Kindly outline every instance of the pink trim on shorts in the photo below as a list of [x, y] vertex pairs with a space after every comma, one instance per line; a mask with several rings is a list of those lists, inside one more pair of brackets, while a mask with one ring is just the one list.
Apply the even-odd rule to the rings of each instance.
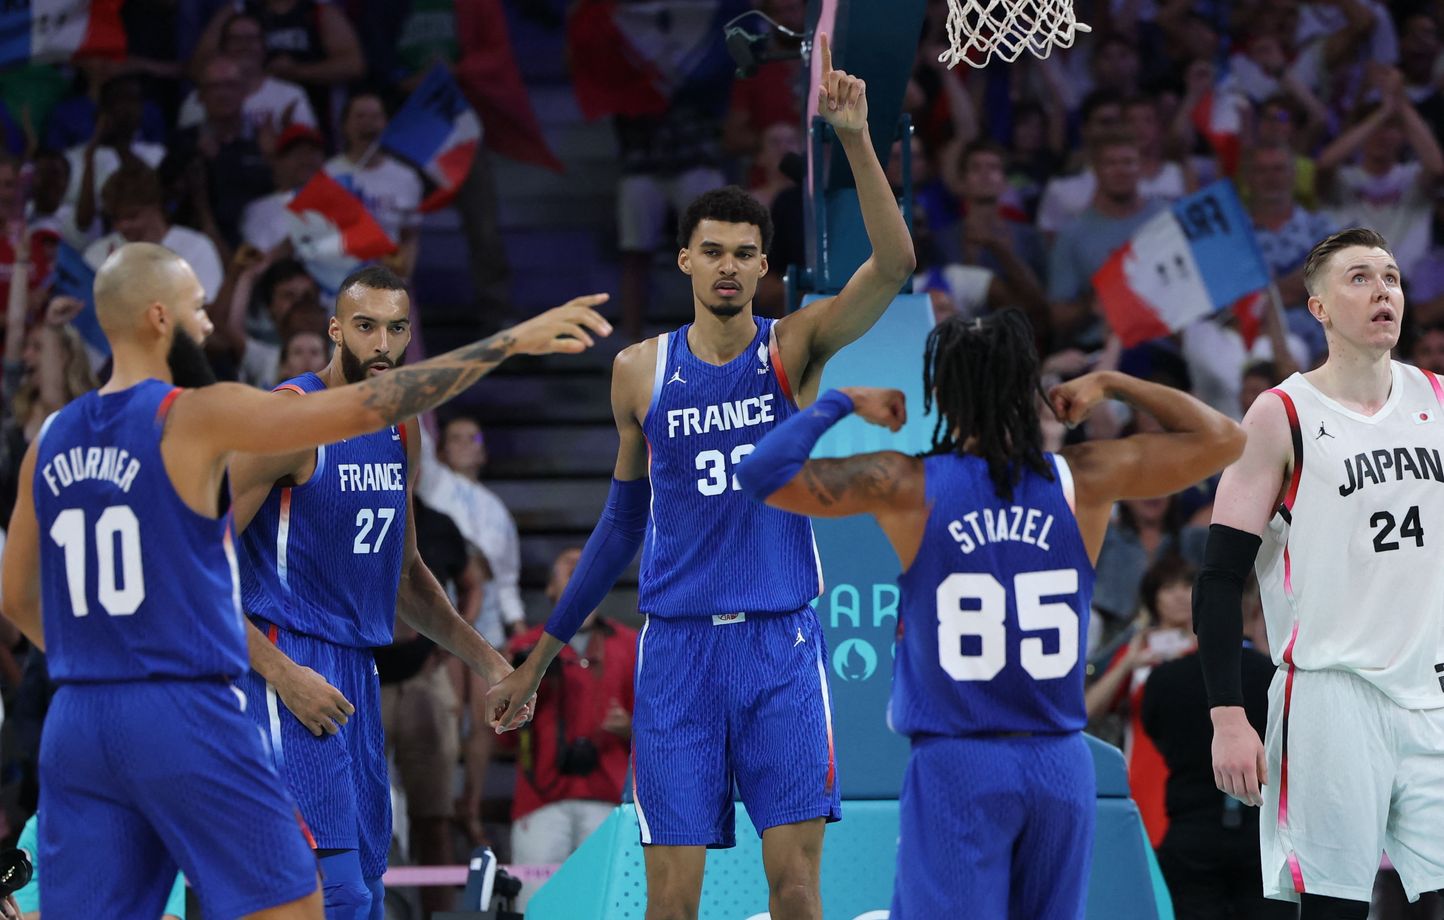
[[[1287, 669], [1282, 718], [1280, 779], [1279, 800], [1277, 823], [1280, 828], [1287, 828], [1288, 796], [1288, 722], [1290, 714], [1293, 683], [1297, 669], [1293, 661], [1293, 654], [1300, 625], [1295, 621], [1290, 637], [1282, 656]], [[1296, 853], [1290, 849], [1288, 859], [1290, 872], [1296, 893], [1305, 893], [1305, 887], [1301, 869]]]

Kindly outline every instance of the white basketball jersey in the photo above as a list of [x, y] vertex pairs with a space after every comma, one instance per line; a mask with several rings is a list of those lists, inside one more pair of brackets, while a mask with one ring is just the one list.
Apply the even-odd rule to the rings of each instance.
[[1292, 431], [1294, 466], [1285, 497], [1267, 529], [1256, 563], [1270, 644], [1275, 662], [1309, 670], [1332, 668], [1355, 672], [1409, 710], [1444, 707], [1444, 458], [1444, 390], [1435, 375], [1393, 361], [1391, 394], [1379, 413], [1368, 417], [1338, 404], [1297, 373], [1261, 398], [1283, 399]]

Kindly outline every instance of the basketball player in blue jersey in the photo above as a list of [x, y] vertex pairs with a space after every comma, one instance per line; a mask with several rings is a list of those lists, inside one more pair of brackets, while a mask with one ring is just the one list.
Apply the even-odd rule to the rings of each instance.
[[749, 503], [736, 487], [735, 468], [765, 433], [813, 400], [827, 358], [869, 330], [911, 274], [915, 263], [910, 237], [868, 134], [864, 83], [832, 67], [827, 37], [822, 35], [819, 109], [836, 131], [855, 177], [862, 215], [874, 251], [838, 293], [777, 321], [753, 317], [752, 298], [765, 271], [772, 226], [766, 209], [735, 186], [707, 193], [690, 205], [680, 222], [678, 266], [691, 278], [695, 320], [680, 330], [628, 347], [615, 360], [611, 402], [621, 438], [611, 494], [572, 579], [534, 653], [488, 696], [498, 727], [510, 726], [555, 655], [605, 595], [645, 538], [638, 605], [648, 620], [639, 637], [633, 737], [633, 794], [645, 852], [649, 920], [696, 917], [707, 848], [734, 845], [734, 782], [761, 839], [772, 914], [778, 920], [820, 919], [819, 868], [824, 824], [840, 814], [822, 631], [810, 603], [820, 592], [820, 568], [807, 519]]
[[[313, 834], [323, 870], [327, 917], [336, 920], [384, 916], [384, 872], [392, 831], [389, 783], [373, 648], [391, 644], [396, 616], [456, 655], [491, 685], [512, 671], [510, 664], [457, 613], [442, 587], [419, 557], [410, 509], [420, 442], [415, 418], [378, 432], [300, 452], [236, 458], [230, 469], [240, 541], [241, 594], [253, 668], [241, 686], [258, 704], [250, 715], [270, 737], [272, 757]], [[289, 400], [306, 402], [312, 395], [397, 372], [411, 339], [410, 301], [404, 281], [382, 266], [359, 268], [342, 283], [328, 333], [336, 346], [327, 368], [285, 381], [275, 389]], [[578, 309], [606, 300], [606, 294], [573, 300]]]
[[41, 891], [46, 917], [75, 918], [159, 916], [178, 867], [185, 872], [211, 918], [320, 918], [322, 907], [315, 862], [293, 804], [265, 754], [262, 737], [243, 712], [249, 703], [234, 685], [247, 664], [225, 473], [235, 452], [298, 451], [394, 425], [454, 396], [511, 354], [581, 350], [610, 328], [598, 314], [580, 307], [557, 310], [436, 359], [302, 400], [228, 383], [181, 389], [171, 368], [203, 369], [204, 292], [188, 264], [163, 246], [140, 243], [121, 247], [99, 268], [94, 289], [97, 315], [114, 355], [110, 381], [51, 416], [25, 455], [3, 563], [5, 612], [48, 657], [51, 676], [59, 686], [47, 717], [41, 753], [40, 835]]
[[1075, 426], [1103, 399], [1121, 399], [1156, 418], [1165, 432], [1080, 444], [1051, 455], [1041, 450], [1039, 374], [1032, 329], [1020, 312], [1008, 309], [983, 320], [950, 319], [934, 329], [927, 341], [923, 389], [939, 409], [932, 450], [923, 458], [884, 451], [833, 460], [807, 460], [820, 435], [850, 412], [896, 431], [906, 420], [901, 392], [861, 388], [831, 391], [768, 435], [737, 472], [743, 491], [778, 509], [824, 517], [873, 514], [901, 562], [898, 633], [889, 723], [913, 743], [900, 801], [900, 836], [892, 917], [896, 920], [969, 916], [1023, 920], [1080, 920], [1084, 916], [1095, 804], [1094, 767], [1080, 732], [1084, 726], [1083, 654], [1095, 562], [1116, 500], [1167, 495], [1215, 473], [1241, 454], [1244, 438], [1238, 425], [1181, 391], [1110, 372], [1086, 375], [1052, 390], [1051, 407], [1062, 421]]

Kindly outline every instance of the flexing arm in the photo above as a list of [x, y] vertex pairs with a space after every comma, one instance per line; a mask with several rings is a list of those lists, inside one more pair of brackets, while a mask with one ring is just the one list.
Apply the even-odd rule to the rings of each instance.
[[407, 496], [408, 509], [402, 570], [397, 599], [397, 612], [402, 620], [464, 662], [469, 669], [483, 677], [489, 685], [496, 683], [512, 671], [510, 665], [455, 609], [442, 586], [420, 557], [416, 542], [413, 490], [420, 467], [420, 429], [414, 419], [406, 422], [409, 477]]
[[645, 412], [642, 392], [651, 393], [646, 387], [658, 343], [652, 340], [625, 348], [617, 357], [613, 368], [611, 402], [620, 440], [611, 491], [598, 523], [585, 545], [575, 571], [537, 643], [525, 662], [487, 694], [486, 706], [489, 722], [499, 733], [519, 725], [523, 704], [532, 698], [548, 666], [593, 610], [600, 604], [635, 555], [644, 537], [651, 492], [647, 472], [647, 446], [639, 415]]
[[1083, 421], [1095, 405], [1107, 399], [1120, 399], [1157, 418], [1165, 433], [1136, 435], [1107, 441], [1092, 441], [1066, 448], [1062, 452], [1069, 465], [1075, 485], [1075, 505], [1079, 526], [1091, 559], [1096, 560], [1115, 500], [1166, 496], [1205, 479], [1236, 459], [1244, 449], [1244, 435], [1238, 424], [1183, 391], [1109, 370], [1085, 375], [1054, 388], [1048, 396], [1057, 418], [1073, 426]]
[[779, 337], [784, 340], [799, 335], [806, 344], [806, 356], [796, 368], [795, 381], [819, 377], [821, 365], [841, 348], [856, 340], [872, 327], [915, 270], [916, 262], [910, 233], [873, 146], [868, 129], [865, 83], [832, 67], [829, 39], [824, 34], [820, 40], [823, 76], [819, 88], [819, 111], [835, 130], [854, 175], [861, 215], [873, 251], [835, 297], [821, 300], [779, 321]]
[[895, 451], [884, 451], [836, 459], [807, 459], [820, 437], [839, 420], [854, 412], [868, 421], [898, 432], [907, 419], [901, 391], [857, 387], [831, 391], [766, 435], [736, 471], [738, 483], [750, 497], [786, 511], [820, 517], [837, 517], [863, 513], [873, 514], [896, 550], [903, 568], [908, 568], [918, 549], [927, 511], [922, 461]]

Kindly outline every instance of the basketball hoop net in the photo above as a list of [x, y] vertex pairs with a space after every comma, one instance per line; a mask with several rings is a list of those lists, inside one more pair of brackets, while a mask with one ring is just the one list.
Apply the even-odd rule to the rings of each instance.
[[1072, 0], [949, 0], [949, 13], [946, 26], [950, 43], [950, 49], [939, 56], [939, 60], [951, 68], [961, 61], [980, 69], [995, 55], [1008, 62], [1015, 61], [1026, 48], [1039, 58], [1047, 58], [1053, 47], [1072, 47], [1076, 32], [1090, 32], [1090, 27], [1075, 20]]

